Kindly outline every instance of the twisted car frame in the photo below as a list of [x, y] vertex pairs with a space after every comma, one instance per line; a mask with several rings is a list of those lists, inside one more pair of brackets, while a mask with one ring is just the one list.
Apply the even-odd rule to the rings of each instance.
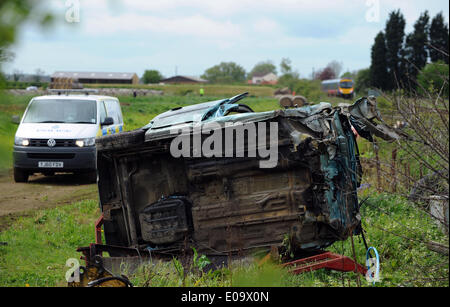
[[[208, 255], [239, 255], [255, 249], [274, 249], [307, 250], [323, 248], [359, 232], [361, 221], [357, 191], [360, 184], [362, 171], [356, 139], [357, 134], [372, 141], [373, 135], [392, 141], [400, 136], [384, 123], [378, 111], [374, 97], [360, 98], [352, 105], [347, 104], [335, 107], [327, 103], [263, 112], [253, 112], [249, 106], [238, 103], [248, 95], [245, 93], [231, 98], [172, 109], [157, 116], [146, 126], [140, 129], [97, 139], [97, 156], [98, 184], [102, 217], [97, 225], [97, 230], [103, 222], [106, 244], [101, 243], [101, 235], [97, 235], [96, 245], [79, 248], [89, 262], [106, 250], [112, 257], [139, 256], [148, 253], [178, 254], [193, 247]], [[196, 136], [203, 141], [210, 136], [195, 127], [202, 127], [215, 123], [215, 132], [230, 133], [227, 129], [236, 129], [236, 123], [255, 123], [277, 124], [276, 136], [256, 124], [256, 136], [277, 144], [277, 155], [273, 167], [262, 168], [260, 162], [266, 158], [248, 154], [252, 149], [249, 141], [245, 139], [242, 156], [235, 148], [232, 155], [213, 156], [193, 155]], [[182, 134], [191, 140], [188, 156], [172, 156], [173, 141]], [[231, 132], [235, 142], [243, 140], [235, 133]], [[226, 141], [222, 139], [222, 151], [226, 152]], [[255, 147], [267, 145], [253, 142]]]

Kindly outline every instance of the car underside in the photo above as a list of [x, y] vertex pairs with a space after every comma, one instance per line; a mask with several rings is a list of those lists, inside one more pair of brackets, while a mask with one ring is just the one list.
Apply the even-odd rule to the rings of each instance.
[[[243, 94], [232, 98], [170, 110], [158, 116], [141, 129], [97, 139], [98, 182], [106, 245], [145, 251], [163, 251], [176, 254], [193, 246], [200, 252], [210, 255], [242, 254], [255, 249], [304, 250], [323, 248], [360, 231], [361, 220], [357, 193], [362, 173], [355, 133], [370, 140], [374, 134], [387, 140], [394, 140], [399, 136], [382, 122], [373, 97], [360, 99], [353, 104], [333, 107], [328, 103], [264, 112], [253, 112], [248, 106], [236, 103], [247, 95]], [[199, 154], [195, 144], [205, 144], [215, 133], [230, 136], [216, 139], [214, 155]], [[185, 155], [174, 155], [174, 143], [181, 135], [190, 147], [184, 150]], [[238, 128], [247, 125], [253, 125], [257, 139], [269, 142], [252, 142], [249, 131], [239, 134]], [[263, 154], [268, 145], [276, 148], [275, 162], [267, 167], [268, 156]], [[121, 248], [108, 249], [111, 256], [126, 256]], [[231, 144], [242, 144], [230, 150], [226, 147]], [[264, 127], [277, 127], [275, 132]]]

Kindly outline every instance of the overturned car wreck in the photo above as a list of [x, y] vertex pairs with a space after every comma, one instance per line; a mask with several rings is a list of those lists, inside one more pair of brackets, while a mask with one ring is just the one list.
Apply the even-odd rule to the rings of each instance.
[[289, 245], [293, 250], [322, 249], [359, 231], [360, 219], [357, 192], [362, 173], [355, 133], [372, 141], [373, 134], [391, 141], [399, 136], [383, 123], [377, 110], [375, 98], [361, 98], [352, 105], [333, 107], [328, 103], [264, 112], [253, 112], [250, 107], [238, 103], [247, 93], [232, 98], [173, 109], [157, 116], [146, 126], [138, 130], [104, 137], [97, 140], [98, 156], [98, 183], [106, 244], [100, 244], [101, 237], [89, 248], [80, 248], [88, 260], [105, 250], [112, 256], [131, 256], [151, 251], [176, 254], [194, 246], [199, 252], [211, 255], [239, 254], [258, 248], [267, 249]]

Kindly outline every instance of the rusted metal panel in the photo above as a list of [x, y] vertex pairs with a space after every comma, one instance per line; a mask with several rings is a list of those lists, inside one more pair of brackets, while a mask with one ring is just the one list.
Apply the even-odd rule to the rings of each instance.
[[[104, 219], [106, 244], [153, 251], [165, 249], [180, 251], [192, 246], [203, 253], [222, 255], [229, 253], [240, 253], [256, 248], [280, 247], [288, 241], [292, 249], [314, 249], [326, 247], [338, 240], [345, 240], [352, 232], [357, 232], [360, 221], [357, 193], [361, 175], [358, 149], [352, 127], [362, 136], [370, 139], [375, 134], [389, 140], [397, 138], [396, 132], [382, 123], [374, 99], [362, 98], [351, 106], [333, 107], [327, 103], [297, 108], [256, 113], [249, 108], [236, 103], [246, 95], [239, 95], [232, 98], [169, 111], [160, 115], [144, 128], [128, 134], [101, 139], [97, 142], [100, 198]], [[184, 133], [192, 141], [190, 146], [194, 148], [195, 136], [203, 143], [209, 136], [196, 132], [195, 128], [215, 123], [212, 133], [218, 131], [225, 135], [233, 128], [226, 124], [237, 123], [258, 123], [255, 129], [257, 137], [270, 142], [274, 140], [268, 129], [262, 129], [260, 123], [277, 125], [277, 155], [274, 167], [261, 169], [260, 143], [245, 142], [243, 150], [247, 155], [242, 156], [235, 150], [227, 157], [225, 145], [221, 149], [222, 157], [191, 156], [187, 157], [175, 157], [170, 153], [171, 143], [175, 137]], [[173, 135], [173, 128], [184, 128], [184, 132]], [[236, 133], [231, 133], [234, 142], [242, 141]], [[258, 155], [249, 155], [252, 149], [258, 149]], [[122, 256], [119, 249], [109, 253]], [[231, 111], [241, 113], [228, 115]]]

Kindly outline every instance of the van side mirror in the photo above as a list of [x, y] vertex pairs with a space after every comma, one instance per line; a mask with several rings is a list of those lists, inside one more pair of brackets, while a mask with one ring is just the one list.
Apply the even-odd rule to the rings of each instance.
[[11, 118], [11, 122], [14, 124], [18, 124], [16, 125], [20, 124], [20, 116], [16, 115], [13, 115]]
[[114, 121], [112, 117], [106, 117], [102, 123], [101, 122], [101, 126], [106, 126], [113, 125], [114, 123]]

